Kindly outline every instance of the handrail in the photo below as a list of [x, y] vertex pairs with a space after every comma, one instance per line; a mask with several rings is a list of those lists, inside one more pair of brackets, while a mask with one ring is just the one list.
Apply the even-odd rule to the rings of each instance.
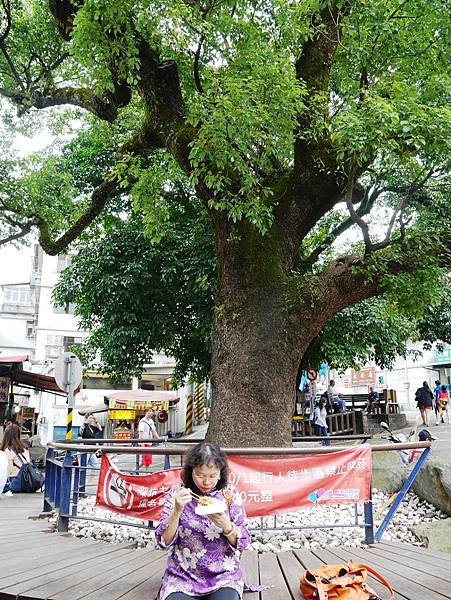
[[[182, 444], [197, 444], [205, 441], [204, 438], [168, 438], [164, 437], [162, 438], [132, 438], [128, 439], [108, 438], [97, 438], [89, 439], [77, 438], [76, 443], [91, 445], [97, 445], [100, 443], [122, 444], [129, 443], [133, 445], [144, 443], [159, 443]], [[347, 435], [332, 435], [328, 438], [334, 441], [338, 440], [342, 441], [347, 440], [370, 439], [374, 438], [372, 434], [351, 434]], [[320, 441], [325, 438], [321, 436], [301, 436], [297, 437], [293, 437], [291, 441], [298, 442], [304, 442]], [[55, 443], [66, 444], [74, 443], [74, 440], [59, 440], [48, 444], [50, 446]]]
[[[165, 455], [182, 455], [189, 448], [149, 447], [142, 446], [136, 447], [125, 446], [119, 447], [105, 445], [97, 446], [91, 450], [80, 444], [73, 444], [64, 442], [51, 442], [47, 446], [59, 450], [66, 450], [88, 452], [98, 452], [102, 454], [110, 453], [123, 454], [142, 454]], [[319, 454], [335, 452], [350, 449], [350, 446], [325, 446], [321, 447], [310, 448], [278, 447], [256, 448], [221, 448], [227, 454], [235, 454], [255, 456], [256, 455], [283, 455], [288, 456], [308, 454]], [[424, 449], [432, 447], [430, 441], [412, 442], [393, 444], [378, 444], [370, 446], [374, 452], [386, 451], [396, 451], [410, 449]], [[101, 442], [100, 438], [97, 443]]]
[[[138, 456], [146, 454], [165, 455], [164, 470], [171, 468], [169, 457], [182, 455], [189, 449], [189, 445], [175, 447], [161, 446], [145, 446], [139, 445], [147, 441], [160, 443], [167, 441], [162, 438], [151, 440], [137, 439], [125, 440], [128, 445], [124, 445], [124, 440], [114, 440], [115, 444], [119, 441], [123, 445], [98, 445], [111, 440], [96, 439], [92, 440], [76, 440], [76, 444], [69, 440], [49, 443], [46, 461], [46, 471], [44, 505], [44, 512], [58, 510], [58, 531], [67, 531], [70, 519], [91, 519], [77, 514], [78, 500], [87, 496], [88, 453], [96, 452], [103, 454], [123, 454], [136, 455], [138, 466]], [[367, 544], [373, 544], [375, 539], [379, 541], [385, 529], [390, 522], [396, 510], [412, 484], [418, 472], [431, 450], [431, 441], [425, 442], [410, 442], [395, 444], [381, 444], [371, 445], [372, 451], [398, 451], [410, 449], [420, 449], [424, 450], [418, 459], [380, 527], [374, 536], [373, 508], [371, 499], [363, 504], [363, 512], [364, 522], [360, 523], [356, 506], [354, 525], [341, 524], [332, 526], [351, 527], [362, 527], [365, 531], [365, 540]], [[259, 448], [223, 448], [226, 454], [234, 454], [244, 456], [290, 456], [317, 455], [357, 448], [354, 446], [323, 446], [312, 448], [277, 447]], [[72, 456], [78, 452], [78, 462], [74, 465]], [[119, 520], [107, 520], [111, 523], [122, 524]], [[62, 451], [61, 455], [56, 454], [56, 450]], [[359, 438], [367, 436], [352, 436]], [[311, 524], [305, 527], [315, 527]], [[278, 529], [275, 522], [274, 528]]]

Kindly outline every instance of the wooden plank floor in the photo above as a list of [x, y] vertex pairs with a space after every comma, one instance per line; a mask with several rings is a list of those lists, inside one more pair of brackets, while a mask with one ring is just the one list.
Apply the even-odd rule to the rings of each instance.
[[[0, 600], [13, 599], [95, 600], [106, 598], [110, 600], [153, 600], [158, 590], [165, 563], [165, 553], [158, 550], [136, 550], [125, 544], [119, 545], [74, 538], [66, 534], [54, 533], [45, 519], [33, 519], [28, 516], [38, 514], [42, 505], [42, 495], [16, 495], [11, 498], [0, 497]], [[243, 554], [242, 565], [247, 583], [271, 585], [267, 591], [245, 593], [244, 600], [300, 600], [299, 579], [305, 568], [312, 568], [325, 563], [339, 563], [350, 559], [370, 565], [382, 574], [393, 586], [396, 600], [451, 600], [451, 555], [431, 550], [385, 541], [368, 549], [352, 549], [341, 547], [331, 547], [327, 549], [301, 550], [276, 554], [247, 551]], [[388, 597], [384, 587], [370, 576], [369, 583], [384, 599]]]

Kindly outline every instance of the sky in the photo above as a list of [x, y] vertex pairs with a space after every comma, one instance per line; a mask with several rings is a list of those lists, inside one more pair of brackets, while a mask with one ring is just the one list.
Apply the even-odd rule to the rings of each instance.
[[20, 249], [17, 249], [9, 245], [4, 247], [0, 245], [0, 284], [24, 283], [29, 282], [31, 270], [31, 256], [32, 248], [28, 246]]

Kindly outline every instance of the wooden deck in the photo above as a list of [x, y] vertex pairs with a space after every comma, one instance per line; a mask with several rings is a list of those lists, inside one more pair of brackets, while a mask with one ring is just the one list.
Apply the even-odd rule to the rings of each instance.
[[[165, 562], [165, 553], [157, 550], [137, 550], [125, 545], [117, 545], [74, 538], [66, 534], [53, 533], [46, 520], [28, 518], [38, 514], [42, 505], [41, 494], [17, 495], [11, 498], [0, 496], [0, 599], [15, 599], [96, 600], [102, 598], [128, 600], [151, 600], [156, 596]], [[277, 554], [247, 551], [243, 554], [242, 563], [246, 581], [251, 584], [267, 584], [273, 587], [261, 593], [245, 593], [244, 600], [301, 600], [299, 589], [299, 578], [305, 568], [314, 567], [326, 562], [331, 563], [341, 562], [351, 559], [371, 565], [393, 585], [396, 600], [440, 600], [451, 599], [451, 555], [397, 543], [385, 542], [366, 550], [342, 548], [319, 549], [314, 551], [300, 550]], [[388, 597], [382, 586], [370, 578], [369, 582], [384, 599]]]

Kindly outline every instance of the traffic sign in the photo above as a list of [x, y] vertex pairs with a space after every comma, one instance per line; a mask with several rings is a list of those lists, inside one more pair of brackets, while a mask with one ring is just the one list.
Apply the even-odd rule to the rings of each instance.
[[316, 381], [318, 374], [318, 372], [314, 369], [310, 368], [308, 369], [306, 374], [309, 381]]
[[72, 395], [75, 390], [80, 384], [82, 380], [82, 366], [78, 357], [73, 352], [66, 352], [61, 354], [56, 361], [54, 374], [56, 383], [61, 390]]

